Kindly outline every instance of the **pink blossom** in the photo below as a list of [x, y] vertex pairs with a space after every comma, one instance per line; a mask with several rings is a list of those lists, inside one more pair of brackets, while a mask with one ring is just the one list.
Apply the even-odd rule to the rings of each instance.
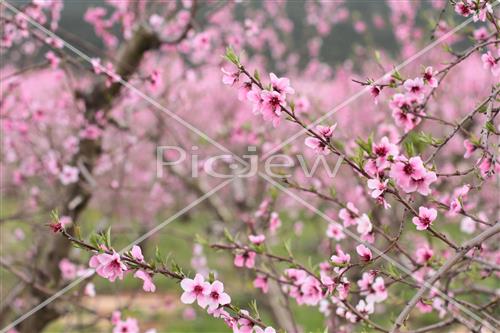
[[69, 260], [65, 258], [63, 258], [59, 263], [59, 268], [61, 272], [61, 275], [64, 280], [73, 280], [77, 275], [77, 269], [76, 265]]
[[301, 301], [305, 304], [313, 306], [316, 306], [323, 297], [321, 286], [320, 282], [316, 278], [312, 276], [308, 276], [304, 281], [300, 288], [302, 294]]
[[362, 259], [364, 261], [369, 261], [373, 258], [371, 250], [363, 244], [361, 244], [356, 247], [356, 250], [358, 254]]
[[270, 200], [268, 199], [264, 199], [260, 204], [257, 211], [255, 213], [255, 217], [261, 217], [265, 215], [268, 211], [270, 204]]
[[356, 306], [356, 308], [358, 311], [360, 313], [365, 316], [366, 316], [373, 313], [374, 311], [374, 303], [369, 302], [365, 302], [365, 300], [360, 300]]
[[256, 253], [252, 251], [246, 251], [240, 254], [236, 254], [234, 260], [234, 265], [237, 267], [242, 267], [253, 268], [255, 265], [255, 261]]
[[391, 157], [393, 158], [399, 155], [399, 150], [398, 146], [394, 144], [389, 141], [388, 137], [384, 136], [382, 138], [378, 144], [374, 144], [372, 148], [372, 149], [373, 154], [375, 154], [377, 158], [378, 164], [381, 164], [386, 161]]
[[369, 303], [378, 303], [382, 302], [387, 299], [388, 295], [383, 278], [381, 277], [377, 277], [371, 285], [367, 296], [366, 297], [366, 301]]
[[194, 48], [198, 51], [200, 50], [207, 51], [210, 49], [210, 45], [211, 37], [209, 32], [202, 32], [197, 34], [193, 40], [193, 44]]
[[487, 29], [484, 27], [480, 27], [473, 32], [474, 39], [477, 41], [482, 41], [486, 40], [489, 34]]
[[339, 241], [346, 238], [345, 234], [343, 233], [342, 228], [341, 226], [335, 223], [330, 223], [327, 228], [327, 229], [326, 233], [327, 237], [335, 239], [337, 241]]
[[254, 87], [253, 89], [248, 92], [246, 96], [249, 102], [250, 101], [251, 102], [253, 106], [252, 111], [255, 115], [261, 113], [262, 106], [263, 102], [261, 91], [259, 88]]
[[337, 124], [336, 123], [331, 126], [318, 125], [316, 126], [316, 130], [320, 136], [321, 136], [326, 140], [328, 141], [333, 135], [333, 133], [335, 129], [337, 126]]
[[423, 77], [425, 81], [426, 82], [433, 88], [437, 88], [439, 83], [438, 78], [437, 80], [436, 76], [438, 73], [438, 72], [433, 70], [433, 67], [429, 66], [427, 66], [423, 74]]
[[136, 245], [134, 245], [131, 250], [131, 254], [134, 259], [140, 262], [144, 262], [144, 257], [142, 253], [142, 251], [140, 247]]
[[431, 208], [427, 208], [423, 206], [422, 206], [420, 207], [419, 208], [419, 216], [417, 217], [413, 217], [412, 222], [417, 226], [417, 230], [424, 230], [428, 228], [436, 218], [437, 216], [437, 212], [435, 209]]
[[433, 250], [429, 247], [428, 243], [418, 247], [415, 253], [415, 258], [416, 262], [420, 264], [424, 264], [428, 262], [432, 257], [433, 255]]
[[102, 71], [106, 74], [106, 81], [105, 83], [107, 87], [109, 87], [114, 83], [120, 82], [121, 81], [121, 77], [115, 71], [114, 67], [112, 63], [108, 62], [104, 68], [106, 68]]
[[414, 97], [418, 100], [422, 100], [424, 97], [424, 82], [422, 78], [418, 77], [414, 79], [410, 79], [406, 80], [403, 84], [404, 87], [407, 91], [409, 95], [410, 96]]
[[432, 305], [425, 303], [421, 300], [420, 299], [416, 305], [416, 307], [423, 313], [428, 313], [432, 312], [433, 308]]
[[77, 182], [78, 180], [79, 171], [78, 168], [67, 165], [64, 165], [62, 170], [60, 174], [59, 175], [59, 179], [63, 185], [68, 185]]
[[491, 70], [493, 76], [497, 76], [500, 75], [500, 69], [499, 60], [494, 57], [491, 53], [491, 51], [486, 52], [488, 53], [481, 55], [481, 59], [483, 63], [483, 68]]
[[471, 5], [469, 1], [469, 0], [463, 1], [465, 0], [459, 0], [455, 5], [454, 10], [455, 8], [455, 12], [461, 15], [466, 17], [470, 16], [473, 12]]
[[281, 113], [281, 108], [286, 106], [286, 102], [284, 97], [276, 91], [271, 91], [263, 90], [260, 95], [262, 100], [261, 112], [265, 121], [271, 121], [274, 127], [278, 127], [280, 123], [281, 119], [280, 117]]
[[493, 13], [493, 8], [491, 4], [486, 2], [484, 6], [481, 7], [481, 4], [479, 10], [474, 13], [473, 18], [474, 22], [480, 21], [485, 22], [487, 18], [487, 14], [490, 13], [490, 14]]
[[257, 274], [256, 278], [254, 279], [253, 284], [254, 287], [262, 290], [262, 292], [266, 294], [268, 292], [269, 288], [268, 281], [268, 277], [264, 275], [260, 274]]
[[476, 230], [476, 223], [472, 218], [468, 217], [464, 217], [461, 221], [460, 228], [461, 231], [468, 234], [473, 234]]
[[380, 88], [374, 85], [373, 84], [370, 88], [370, 93], [371, 95], [374, 99], [374, 104], [378, 104], [378, 98], [380, 94], [381, 90]]
[[248, 237], [250, 241], [251, 242], [256, 245], [262, 244], [265, 240], [266, 238], [264, 234], [261, 234], [257, 235], [249, 235]]
[[357, 232], [361, 234], [362, 235], [366, 235], [372, 231], [372, 224], [369, 218], [366, 214], [364, 214], [356, 220], [357, 222]]
[[288, 279], [296, 285], [301, 285], [304, 281], [307, 276], [307, 272], [303, 271], [305, 270], [291, 268], [286, 270], [285, 269], [285, 274]]
[[356, 220], [358, 216], [359, 212], [352, 202], [348, 202], [346, 206], [346, 208], [342, 208], [339, 212], [339, 218], [342, 219], [344, 227], [349, 227], [350, 225], [354, 225], [356, 224]]
[[196, 319], [196, 311], [192, 308], [194, 307], [188, 307], [183, 311], [182, 316], [184, 320], [191, 321]]
[[221, 305], [225, 305], [230, 303], [231, 299], [228, 294], [224, 292], [224, 287], [222, 282], [215, 280], [210, 286], [208, 293], [206, 294], [207, 300], [208, 310], [213, 311]]
[[103, 68], [101, 64], [101, 60], [98, 58], [92, 58], [91, 60], [91, 64], [93, 68], [93, 70], [95, 74], [99, 74], [102, 73], [103, 70], [101, 69]]
[[470, 189], [470, 185], [466, 184], [454, 190], [453, 193], [450, 203], [449, 208], [450, 206], [448, 213], [449, 216], [454, 216], [458, 214], [462, 209], [462, 205], [465, 200], [467, 200], [467, 195]]
[[85, 286], [84, 291], [84, 295], [88, 296], [89, 297], [95, 297], [96, 293], [95, 286], [93, 283], [87, 283]]
[[405, 133], [408, 132], [413, 129], [417, 125], [420, 120], [420, 118], [418, 118], [414, 115], [406, 112], [401, 109], [394, 109], [392, 113], [392, 117], [394, 118], [397, 125], [404, 128]]
[[72, 218], [69, 216], [62, 216], [59, 218], [59, 222], [60, 222], [63, 229], [65, 229], [71, 225], [72, 223]]
[[382, 195], [387, 188], [388, 179], [387, 179], [383, 182], [382, 182], [377, 178], [372, 178], [374, 179], [369, 179], [367, 182], [368, 188], [372, 189], [372, 193], [371, 194], [372, 198], [377, 198]]
[[285, 99], [287, 94], [294, 94], [294, 90], [290, 85], [290, 80], [287, 78], [278, 78], [274, 73], [270, 73], [271, 84], [274, 91], [279, 92], [277, 93], [281, 94]]
[[88, 124], [85, 128], [81, 130], [79, 134], [81, 138], [91, 140], [96, 140], [101, 136], [102, 132], [102, 130], [97, 126], [92, 124]]
[[351, 285], [350, 283], [345, 276], [343, 277], [342, 278], [340, 283], [337, 287], [338, 296], [339, 298], [344, 300], [348, 297]]
[[477, 148], [470, 140], [466, 139], [467, 140], [464, 140], [463, 144], [465, 148], [465, 151], [464, 158], [469, 158]]
[[162, 82], [162, 78], [160, 70], [154, 69], [149, 76], [148, 79], [149, 86], [152, 91], [156, 91], [161, 86]]
[[322, 141], [319, 139], [315, 137], [307, 137], [304, 142], [306, 146], [312, 149], [317, 153], [319, 154], [326, 155], [330, 154], [330, 150], [326, 144]]
[[118, 324], [118, 323], [121, 319], [121, 312], [117, 310], [116, 310], [112, 312], [111, 317], [111, 323], [114, 325]]
[[152, 278], [150, 274], [142, 270], [138, 270], [134, 275], [134, 277], [138, 278], [142, 280], [143, 280], [143, 290], [147, 292], [155, 292], [156, 288], [156, 287], [153, 282]]
[[431, 190], [430, 188], [430, 184], [431, 184], [437, 180], [437, 177], [435, 173], [431, 171], [427, 171], [423, 176], [423, 177], [417, 179], [412, 177], [407, 187], [402, 189], [404, 190], [408, 193], [416, 191], [425, 196], [430, 194]]
[[113, 254], [109, 254], [105, 253], [92, 256], [89, 262], [89, 267], [96, 269], [97, 274], [104, 278], [108, 279], [111, 282], [115, 282], [116, 278], [123, 279], [124, 273], [127, 269], [126, 265], [122, 262], [119, 254], [113, 251]]
[[344, 265], [349, 263], [351, 258], [349, 254], [344, 252], [340, 246], [341, 245], [337, 245], [336, 248], [336, 255], [332, 255], [330, 259], [332, 262], [338, 265]]
[[372, 271], [368, 272], [364, 272], [361, 279], [357, 282], [358, 286], [359, 286], [360, 290], [364, 291], [369, 289], [371, 285], [374, 281], [376, 274]]
[[185, 304], [191, 304], [195, 301], [203, 308], [207, 306], [208, 302], [207, 296], [210, 291], [210, 283], [205, 281], [203, 276], [197, 273], [194, 279], [184, 278], [181, 282], [181, 286], [184, 291], [181, 297], [181, 302]]
[[276, 212], [272, 212], [270, 216], [269, 224], [269, 228], [272, 235], [273, 234], [281, 227], [282, 223], [278, 213]]
[[429, 172], [426, 170], [420, 157], [416, 156], [406, 160], [406, 158], [401, 158], [396, 162], [393, 165], [390, 172], [390, 176], [396, 181], [397, 185], [401, 187], [406, 193], [410, 193], [416, 191], [426, 196], [430, 191], [429, 185], [433, 182], [437, 180], [437, 178], [434, 172]]
[[50, 51], [46, 53], [45, 57], [49, 62], [52, 69], [53, 67], [53, 69], [58, 67], [60, 62], [60, 58], [56, 56], [56, 55], [54, 52]]
[[310, 107], [310, 103], [308, 98], [305, 96], [303, 96], [295, 100], [295, 110], [297, 113], [301, 113], [306, 112], [308, 111]]
[[238, 89], [238, 99], [241, 101], [243, 101], [247, 99], [248, 97], [247, 98], [248, 93], [252, 90], [252, 83], [250, 82], [243, 82]]
[[121, 321], [117, 322], [117, 323], [113, 330], [113, 333], [139, 333], [139, 329], [138, 324], [136, 319], [132, 318], [128, 318], [124, 321]]
[[225, 68], [221, 68], [222, 74], [223, 72], [223, 76], [222, 80], [223, 84], [232, 86], [233, 84], [239, 80], [239, 76], [240, 74], [239, 70], [231, 71], [226, 70]]
[[481, 177], [485, 178], [485, 179], [490, 177], [496, 163], [494, 163], [491, 157], [483, 156], [479, 161], [478, 166], [481, 176]]

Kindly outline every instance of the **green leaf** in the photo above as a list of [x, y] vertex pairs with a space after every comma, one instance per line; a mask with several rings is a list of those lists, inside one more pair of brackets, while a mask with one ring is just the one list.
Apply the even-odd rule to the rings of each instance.
[[486, 122], [485, 127], [488, 132], [492, 133], [496, 133], [496, 130], [494, 125], [492, 121], [490, 120]]
[[157, 245], [155, 249], [154, 262], [155, 264], [162, 265], [163, 263], [163, 259], [159, 249]]
[[213, 283], [215, 280], [215, 274], [212, 272], [209, 273], [208, 281], [211, 283]]
[[111, 249], [111, 227], [108, 227], [108, 228], [105, 235], [104, 236], [104, 241], [106, 245], [107, 248], [110, 249]]
[[366, 152], [367, 152], [368, 155], [371, 155], [372, 149], [372, 139], [370, 138], [366, 141], [360, 138], [359, 138], [355, 140], [357, 141], [356, 142], [361, 149]]
[[293, 254], [291, 248], [291, 240], [289, 239], [284, 242], [285, 251], [286, 250], [289, 257], [292, 258], [293, 258]]
[[256, 300], [252, 300], [249, 304], [250, 310], [251, 308], [251, 312], [256, 318], [260, 318], [260, 315], [257, 306]]
[[259, 72], [256, 68], [254, 71], [254, 74], [253, 75], [256, 81], [260, 82], [261, 80]]
[[227, 240], [232, 243], [234, 243], [234, 239], [232, 235], [230, 233], [225, 227], [224, 230], [224, 235]]
[[89, 240], [90, 244], [97, 248], [99, 248], [101, 243], [101, 239], [100, 235], [96, 234], [97, 233], [92, 233], [90, 236]]
[[208, 243], [208, 241], [200, 235], [199, 234], [195, 234], [195, 242], [201, 245], [207, 245]]
[[174, 261], [172, 261], [172, 271], [179, 274], [183, 275], [183, 273], [181, 267]]
[[239, 67], [240, 65], [239, 57], [235, 54], [234, 49], [230, 46], [229, 45], [226, 49], [226, 51], [225, 58], [229, 61], [233, 63], [235, 65]]
[[409, 157], [415, 156], [416, 154], [415, 146], [414, 145], [412, 141], [409, 140], [404, 142], [404, 146], [406, 153]]

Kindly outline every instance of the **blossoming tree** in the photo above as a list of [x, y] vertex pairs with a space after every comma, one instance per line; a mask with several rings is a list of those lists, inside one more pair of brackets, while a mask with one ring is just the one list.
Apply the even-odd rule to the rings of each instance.
[[[173, 293], [187, 322], [198, 313], [235, 332], [321, 331], [338, 332], [443, 332], [458, 329], [474, 332], [491, 332], [500, 330], [498, 280], [500, 272], [498, 177], [499, 155], [500, 23], [496, 0], [385, 1], [376, 5], [344, 1], [271, 2], [110, 0], [87, 7], [82, 19], [91, 25], [102, 46], [97, 47], [60, 27], [64, 2], [57, 0], [34, 0], [28, 3], [2, 0], [1, 79], [2, 176], [1, 243], [2, 304], [0, 310], [2, 332], [36, 332], [66, 326], [61, 331], [157, 332], [172, 329], [166, 324], [155, 324], [128, 308], [149, 294]], [[89, 307], [89, 300], [130, 281], [136, 289], [129, 305], [105, 311]], [[84, 323], [71, 324], [70, 316], [85, 312]], [[394, 48], [383, 47], [385, 39], [393, 38]], [[333, 50], [345, 48], [333, 61]]]

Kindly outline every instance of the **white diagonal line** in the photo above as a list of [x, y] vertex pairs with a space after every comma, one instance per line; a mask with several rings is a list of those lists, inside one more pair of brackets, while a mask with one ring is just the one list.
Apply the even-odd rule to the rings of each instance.
[[491, 324], [468, 309], [444, 293], [436, 287], [427, 283], [425, 280], [421, 281], [413, 276], [413, 272], [408, 268], [383, 252], [376, 247], [360, 239], [358, 235], [346, 228], [341, 224], [337, 222], [308, 202], [303, 199], [299, 196], [271, 178], [267, 175], [263, 173], [259, 173], [260, 176], [269, 182], [275, 187], [287, 194], [305, 206], [310, 210], [327, 221], [340, 227], [347, 235], [368, 247], [391, 264], [397, 267], [402, 271], [407, 274], [418, 283], [421, 283], [430, 289], [438, 293], [442, 297], [452, 303], [475, 320], [495, 332], [495, 330]]
[[[324, 120], [330, 117], [338, 111], [350, 104], [366, 93], [370, 91], [371, 87], [366, 85], [365, 87], [338, 105], [332, 108], [332, 109], [305, 128], [302, 128], [296, 133], [284, 141], [274, 147], [262, 156], [262, 159], [265, 159], [279, 150], [305, 133], [310, 129], [319, 124]], [[473, 16], [460, 24], [450, 31], [445, 34], [435, 41], [431, 43], [417, 53], [410, 57], [390, 71], [378, 78], [374, 83], [376, 84], [383, 80], [387, 75], [391, 75], [396, 72], [404, 68], [450, 37], [473, 21]], [[492, 5], [494, 6], [498, 5], [500, 1], [498, 0]]]
[[[221, 150], [234, 156], [241, 163], [248, 165], [248, 163], [232, 152], [226, 147], [217, 142], [205, 133], [162, 105], [153, 98], [140, 90], [129, 82], [120, 77], [117, 82], [132, 91], [145, 100], [150, 104], [171, 117], [179, 123]], [[92, 64], [92, 58], [75, 47], [51, 31], [46, 28], [18, 9], [5, 0], [1, 0], [0, 3], [8, 8], [15, 13], [20, 15], [36, 28], [52, 38], [61, 40], [63, 45], [67, 48], [90, 64]], [[100, 64], [95, 65], [103, 72], [110, 76], [114, 76], [112, 72]]]
[[[211, 196], [223, 188], [235, 179], [234, 177], [223, 182], [188, 205], [174, 214], [151, 230], [134, 241], [119, 251], [120, 255], [121, 254], [127, 251], [134, 245], [138, 244], [163, 228]], [[86, 273], [63, 288], [24, 314], [2, 329], [0, 333], [5, 333], [29, 317], [49, 304], [63, 295], [88, 278], [94, 275], [95, 271], [94, 269], [89, 269]]]

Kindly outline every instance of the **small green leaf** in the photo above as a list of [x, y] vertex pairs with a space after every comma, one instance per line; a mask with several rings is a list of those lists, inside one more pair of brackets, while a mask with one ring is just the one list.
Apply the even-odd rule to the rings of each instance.
[[249, 304], [250, 310], [251, 308], [251, 312], [256, 318], [260, 318], [260, 315], [257, 306], [256, 300], [252, 300]]
[[225, 58], [229, 61], [233, 63], [235, 65], [239, 67], [240, 65], [239, 57], [235, 54], [234, 49], [230, 46], [229, 45], [226, 49], [226, 51]]
[[111, 249], [111, 227], [108, 227], [108, 228], [104, 237], [105, 237], [104, 240], [107, 248], [110, 249]]
[[254, 75], [255, 80], [259, 82], [261, 81], [259, 72], [256, 68], [254, 71], [253, 77]]
[[285, 251], [286, 250], [289, 257], [292, 258], [293, 258], [293, 254], [291, 248], [291, 240], [289, 239], [284, 242]]
[[224, 230], [224, 235], [227, 240], [232, 243], [234, 243], [234, 239], [232, 235], [230, 233], [225, 227]]
[[492, 133], [496, 133], [496, 130], [494, 125], [492, 121], [490, 120], [486, 122], [485, 127], [488, 132]]

